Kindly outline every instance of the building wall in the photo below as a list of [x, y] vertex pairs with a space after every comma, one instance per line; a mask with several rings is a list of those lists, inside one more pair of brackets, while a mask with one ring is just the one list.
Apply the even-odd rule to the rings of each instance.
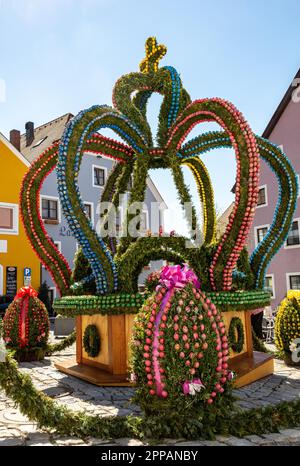
[[[277, 124], [269, 137], [270, 141], [280, 146], [290, 160], [297, 174], [300, 174], [300, 134], [299, 130], [300, 110], [300, 104], [290, 101]], [[267, 271], [267, 275], [273, 275], [274, 279], [275, 297], [272, 301], [272, 307], [276, 307], [286, 295], [288, 287], [287, 284], [287, 273], [300, 273], [300, 246], [287, 248], [283, 246], [273, 259]], [[266, 163], [262, 161], [261, 164], [260, 186], [267, 185], [267, 206], [257, 207], [252, 228], [250, 233], [248, 246], [251, 253], [255, 246], [255, 227], [262, 225], [270, 225], [273, 217], [278, 196], [278, 184], [275, 176]], [[300, 207], [298, 202], [294, 217], [295, 219], [300, 217]]]
[[[94, 214], [94, 225], [97, 230], [97, 224], [99, 221], [99, 213], [100, 215], [99, 203], [103, 188], [93, 186], [93, 166], [107, 169], [106, 180], [114, 163], [111, 159], [103, 157], [98, 157], [93, 154], [86, 153], [83, 157], [79, 175], [79, 186], [82, 198], [84, 202], [92, 203], [92, 210]], [[45, 224], [48, 233], [53, 240], [61, 243], [61, 250], [63, 254], [68, 261], [72, 269], [74, 265], [73, 260], [77, 247], [77, 243], [68, 226], [67, 222], [62, 213], [60, 204], [60, 223], [57, 225]], [[41, 191], [41, 197], [46, 196], [53, 197], [59, 199], [57, 187], [56, 172], [54, 171], [48, 177], [43, 184]], [[162, 265], [162, 261], [156, 261], [151, 263], [151, 267], [144, 270], [139, 279], [139, 283], [143, 283], [147, 275]], [[42, 280], [47, 282], [54, 292], [54, 297], [59, 296], [52, 279], [46, 269], [42, 267]], [[158, 232], [163, 219], [153, 215], [151, 224], [151, 215], [149, 212], [149, 227], [154, 232]], [[155, 196], [147, 187], [145, 198], [145, 203], [150, 213], [150, 207], [152, 202], [156, 202]]]
[[19, 207], [19, 193], [22, 180], [28, 168], [23, 161], [18, 158], [13, 149], [8, 142], [4, 142], [2, 135], [0, 141], [0, 203], [7, 203], [17, 205], [19, 216], [18, 214], [17, 226], [18, 234], [10, 234], [0, 233], [0, 294], [6, 294], [6, 267], [17, 267], [17, 289], [21, 288], [24, 284], [24, 268], [31, 268], [32, 276], [32, 286], [37, 290], [40, 284], [40, 264], [38, 259], [33, 251], [25, 233], [20, 216]]

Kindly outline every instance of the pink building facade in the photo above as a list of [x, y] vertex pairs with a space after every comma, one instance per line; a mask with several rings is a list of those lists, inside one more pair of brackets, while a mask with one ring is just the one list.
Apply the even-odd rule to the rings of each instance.
[[[268, 139], [275, 144], [280, 146], [291, 162], [299, 180], [300, 168], [300, 94], [299, 90], [296, 86], [300, 81], [300, 69], [293, 82], [287, 91], [262, 136]], [[272, 308], [276, 308], [281, 301], [286, 295], [287, 291], [291, 289], [300, 289], [300, 202], [298, 202], [290, 232], [284, 245], [276, 255], [270, 264], [266, 274], [266, 287], [272, 291]], [[272, 222], [274, 212], [278, 197], [278, 184], [275, 175], [267, 164], [261, 159], [261, 167], [259, 199], [255, 214], [254, 221], [249, 236], [248, 247], [251, 253], [258, 243], [263, 238]]]

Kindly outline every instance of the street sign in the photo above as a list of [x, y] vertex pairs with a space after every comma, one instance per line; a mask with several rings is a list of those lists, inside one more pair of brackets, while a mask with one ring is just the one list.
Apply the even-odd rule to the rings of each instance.
[[31, 268], [27, 268], [29, 267], [25, 268], [24, 269], [24, 286], [30, 286], [31, 284]]

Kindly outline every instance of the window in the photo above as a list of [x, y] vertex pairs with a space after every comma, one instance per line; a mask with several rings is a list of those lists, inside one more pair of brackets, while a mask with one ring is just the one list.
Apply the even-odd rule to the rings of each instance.
[[299, 199], [300, 195], [300, 175], [298, 174], [297, 173], [298, 188], [298, 196], [297, 196]]
[[58, 200], [53, 198], [48, 198], [44, 197], [46, 198], [42, 198], [42, 219], [48, 221], [53, 221], [54, 223], [58, 223], [59, 218], [58, 211]]
[[18, 205], [16, 204], [4, 203], [0, 203], [0, 233], [3, 234], [18, 234]]
[[272, 274], [270, 275], [266, 275], [265, 280], [265, 289], [266, 289], [271, 292], [271, 298], [274, 299], [275, 299], [275, 292], [274, 279], [274, 275]]
[[62, 250], [61, 241], [53, 241], [54, 244], [60, 253]]
[[258, 193], [258, 198], [257, 207], [260, 207], [267, 206], [267, 185], [260, 187]]
[[256, 227], [255, 228], [255, 242], [256, 246], [263, 240], [266, 235], [268, 231], [269, 225], [264, 225]]
[[105, 181], [106, 169], [94, 166], [93, 166], [93, 186], [96, 187], [102, 187], [105, 185]]
[[292, 290], [300, 290], [300, 273], [296, 272], [294, 273], [288, 273], [287, 276], [287, 291]]
[[86, 204], [85, 202], [84, 207], [84, 209], [87, 217], [91, 220], [92, 212], [92, 206], [90, 204]]
[[299, 225], [299, 219], [295, 219], [292, 223], [291, 228], [288, 235], [286, 242], [286, 246], [284, 247], [299, 247], [300, 245]]
[[0, 207], [0, 228], [3, 229], [8, 229], [8, 230], [13, 228], [13, 209], [10, 208]]

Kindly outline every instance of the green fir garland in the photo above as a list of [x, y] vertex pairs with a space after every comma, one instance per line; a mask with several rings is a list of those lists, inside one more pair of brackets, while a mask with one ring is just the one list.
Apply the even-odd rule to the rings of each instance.
[[89, 356], [94, 358], [95, 357], [100, 353], [101, 345], [101, 341], [99, 333], [97, 328], [96, 325], [88, 325], [85, 330], [83, 338], [83, 345], [84, 349]]
[[[245, 338], [243, 324], [240, 318], [238, 317], [233, 317], [231, 320], [228, 332], [228, 336], [230, 347], [234, 352], [239, 353], [242, 351], [244, 344]], [[237, 335], [236, 337], [236, 333], [237, 331]]]
[[63, 435], [77, 436], [81, 438], [94, 437], [105, 439], [122, 438], [182, 438], [192, 439], [201, 438], [212, 439], [217, 435], [231, 435], [239, 437], [250, 435], [260, 435], [272, 432], [278, 432], [279, 429], [297, 426], [300, 422], [300, 400], [279, 403], [275, 405], [246, 410], [234, 409], [222, 411], [216, 406], [215, 410], [210, 406], [196, 418], [175, 412], [168, 415], [143, 417], [133, 416], [114, 416], [104, 417], [75, 412], [64, 406], [60, 406], [52, 399], [35, 388], [28, 374], [24, 374], [19, 370], [16, 362], [8, 355], [5, 363], [0, 363], [0, 387], [4, 390], [5, 394], [15, 402], [22, 414], [27, 416], [30, 420], [37, 423], [39, 428], [55, 429], [56, 433]]

